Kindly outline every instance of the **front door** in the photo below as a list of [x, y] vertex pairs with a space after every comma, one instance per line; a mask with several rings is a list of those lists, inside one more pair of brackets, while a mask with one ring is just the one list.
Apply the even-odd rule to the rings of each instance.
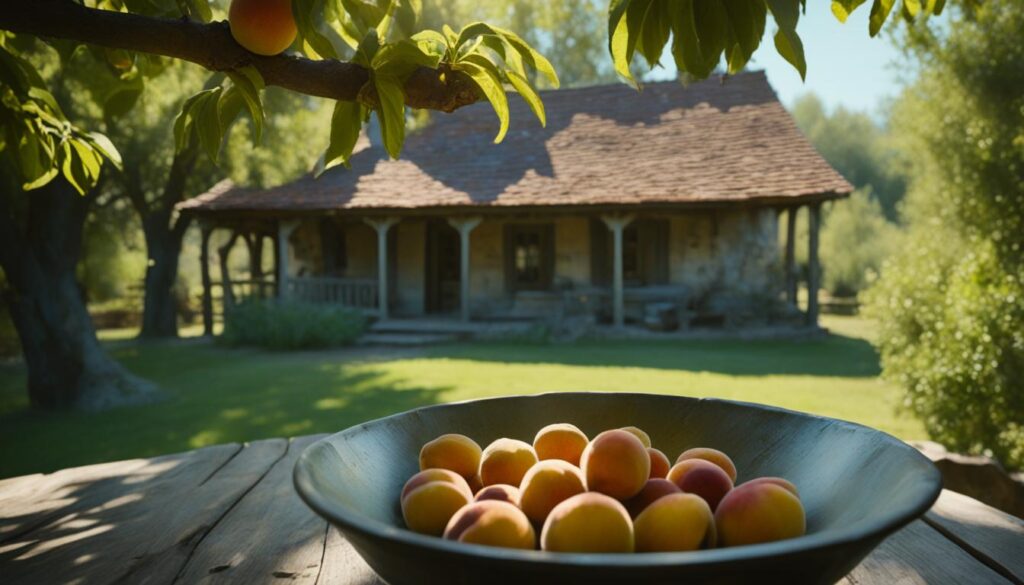
[[460, 304], [460, 234], [446, 222], [441, 220], [434, 220], [427, 223], [425, 248], [426, 256], [425, 308], [428, 313], [453, 313], [459, 310]]

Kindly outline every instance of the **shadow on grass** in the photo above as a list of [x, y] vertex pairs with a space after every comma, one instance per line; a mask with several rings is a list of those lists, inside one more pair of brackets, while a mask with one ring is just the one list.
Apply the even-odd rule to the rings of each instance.
[[831, 335], [825, 339], [805, 340], [644, 340], [586, 341], [571, 344], [560, 344], [491, 342], [437, 347], [428, 351], [429, 357], [510, 363], [556, 364], [582, 366], [644, 368], [717, 373], [736, 376], [793, 375], [867, 378], [880, 375], [879, 356], [867, 340], [851, 337]]

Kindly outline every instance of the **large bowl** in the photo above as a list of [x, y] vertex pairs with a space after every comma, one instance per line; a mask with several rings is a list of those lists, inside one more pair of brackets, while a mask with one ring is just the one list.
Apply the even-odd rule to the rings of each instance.
[[[940, 474], [930, 461], [904, 443], [884, 433], [851, 423], [753, 404], [721, 400], [625, 393], [555, 393], [490, 399], [425, 407], [352, 427], [311, 445], [298, 459], [293, 477], [299, 494], [310, 507], [340, 529], [367, 563], [391, 585], [451, 584], [744, 583], [834, 583], [851, 570], [888, 535], [919, 516], [933, 504], [941, 488]], [[553, 422], [571, 422], [591, 436], [605, 429], [636, 425], [647, 431], [655, 445], [672, 458], [688, 447], [703, 446], [725, 450], [739, 469], [739, 481], [767, 475], [786, 477], [797, 485], [808, 516], [806, 536], [767, 544], [682, 553], [624, 554], [572, 554], [514, 550], [463, 544], [414, 533], [404, 529], [398, 499], [404, 482], [418, 470], [418, 452], [424, 443], [443, 433], [464, 433], [484, 446], [499, 436], [531, 441], [538, 429]]]

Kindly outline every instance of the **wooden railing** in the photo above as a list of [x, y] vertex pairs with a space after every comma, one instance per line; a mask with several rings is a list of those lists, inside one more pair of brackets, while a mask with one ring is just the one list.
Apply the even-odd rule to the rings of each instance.
[[332, 304], [356, 308], [373, 310], [377, 309], [378, 281], [373, 279], [309, 276], [288, 278], [288, 298], [310, 302]]

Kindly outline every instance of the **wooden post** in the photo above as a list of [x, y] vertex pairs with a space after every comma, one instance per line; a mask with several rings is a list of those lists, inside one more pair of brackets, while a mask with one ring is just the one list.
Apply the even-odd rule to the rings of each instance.
[[601, 218], [613, 234], [613, 327], [620, 328], [624, 326], [624, 295], [623, 242], [623, 231], [633, 219], [634, 215], [606, 215]]
[[286, 299], [289, 295], [289, 288], [288, 284], [289, 274], [288, 270], [289, 254], [288, 247], [289, 239], [291, 235], [299, 225], [299, 221], [289, 220], [278, 222], [278, 228], [275, 259], [276, 259], [277, 290], [279, 299]]
[[389, 309], [387, 263], [388, 258], [387, 249], [387, 237], [389, 228], [398, 222], [399, 218], [390, 217], [373, 219], [367, 218], [363, 221], [377, 231], [378, 246], [378, 319], [383, 320], [388, 318]]
[[202, 303], [203, 327], [203, 332], [205, 336], [213, 336], [213, 312], [212, 305], [211, 280], [209, 268], [209, 241], [213, 229], [211, 225], [204, 223], [200, 225], [201, 232], [200, 265], [201, 271], [201, 278], [203, 290]]
[[231, 282], [228, 259], [233, 248], [240, 234], [236, 229], [232, 233], [228, 241], [218, 249], [222, 288], [222, 315], [226, 313], [235, 304], [234, 293]]
[[809, 229], [808, 252], [808, 302], [806, 314], [806, 325], [818, 327], [818, 319], [819, 307], [818, 294], [820, 286], [820, 278], [821, 272], [818, 253], [821, 203], [813, 203], [808, 208], [808, 225]]
[[449, 218], [448, 223], [460, 233], [460, 292], [461, 320], [466, 322], [470, 321], [470, 234], [483, 220], [479, 217], [469, 217], [465, 218]]
[[790, 207], [787, 211], [786, 240], [785, 245], [784, 272], [785, 270], [785, 293], [787, 302], [795, 306], [797, 305], [797, 272], [795, 264], [795, 230], [798, 207]]

